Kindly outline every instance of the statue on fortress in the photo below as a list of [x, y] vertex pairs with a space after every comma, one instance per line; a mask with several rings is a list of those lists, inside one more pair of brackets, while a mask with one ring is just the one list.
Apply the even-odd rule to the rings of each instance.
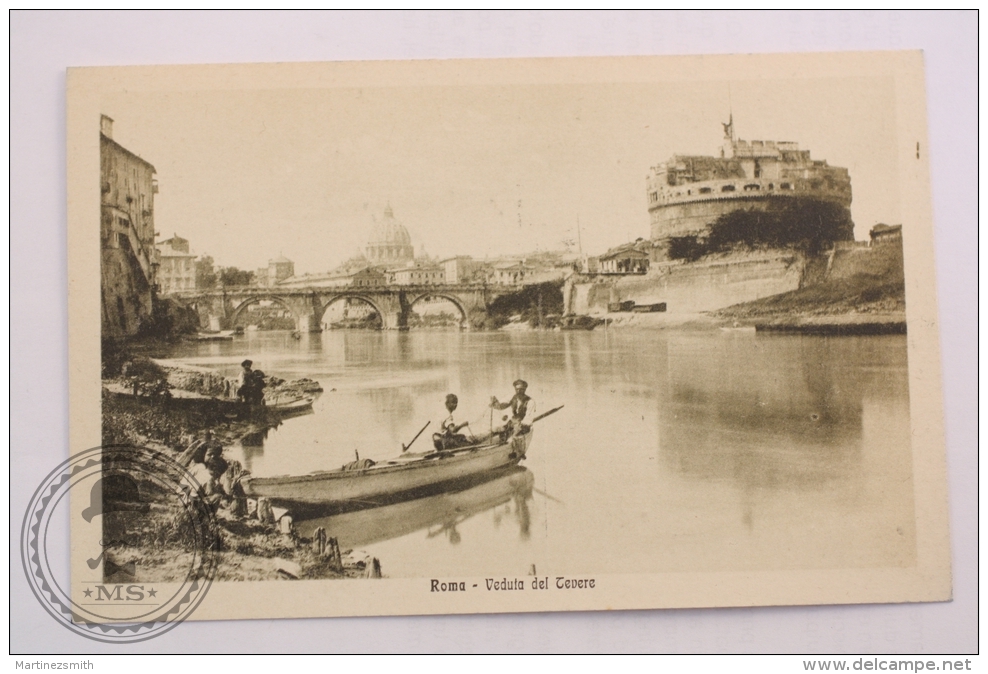
[[728, 123], [721, 123], [724, 129], [724, 136], [725, 140], [734, 140], [733, 119], [733, 114], [731, 113]]

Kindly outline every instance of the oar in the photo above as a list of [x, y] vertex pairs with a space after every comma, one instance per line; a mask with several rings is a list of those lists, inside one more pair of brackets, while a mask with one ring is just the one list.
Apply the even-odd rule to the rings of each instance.
[[562, 409], [564, 405], [558, 407], [548, 411], [534, 418], [531, 423], [533, 424], [538, 421]]
[[545, 497], [562, 505], [565, 505], [564, 502], [559, 499], [552, 496], [546, 492], [537, 488], [533, 488], [533, 491]]
[[432, 421], [428, 421], [413, 438], [407, 445], [403, 444], [402, 447], [402, 453], [406, 452], [417, 439], [421, 435], [431, 422]]

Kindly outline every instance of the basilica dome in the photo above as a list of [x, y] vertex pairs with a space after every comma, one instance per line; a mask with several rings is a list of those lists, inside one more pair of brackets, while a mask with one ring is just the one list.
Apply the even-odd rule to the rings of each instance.
[[366, 259], [373, 264], [385, 264], [389, 265], [408, 262], [414, 258], [414, 251], [408, 230], [394, 216], [390, 204], [384, 211], [383, 218], [374, 220], [365, 250]]

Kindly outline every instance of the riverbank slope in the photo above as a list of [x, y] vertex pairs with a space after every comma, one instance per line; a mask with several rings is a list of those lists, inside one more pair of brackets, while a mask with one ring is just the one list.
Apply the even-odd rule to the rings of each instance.
[[752, 325], [761, 330], [815, 332], [835, 334], [905, 333], [905, 288], [901, 249], [898, 245], [836, 251], [830, 258], [826, 269], [819, 278], [794, 290], [727, 307], [710, 313], [714, 317], [727, 320], [733, 324]]
[[[290, 421], [263, 407], [231, 415], [229, 404], [175, 405], [167, 393], [177, 389], [173, 382], [185, 382], [190, 389], [221, 387], [221, 374], [171, 361], [163, 365], [143, 357], [119, 358], [127, 367], [104, 373], [102, 404], [102, 439], [104, 444], [130, 444], [162, 451], [181, 464], [190, 456], [190, 447], [210, 433], [214, 441], [226, 447]], [[296, 534], [289, 511], [265, 506], [255, 499], [222, 498], [215, 506], [220, 545], [215, 580], [270, 580], [279, 579], [380, 577], [380, 562], [357, 551], [326, 548]], [[167, 501], [155, 502], [154, 493], [147, 494], [152, 506], [142, 527], [141, 544], [112, 550], [117, 569], [133, 562], [141, 574], [140, 580], [172, 580], [190, 553], [184, 544], [182, 514], [169, 507]], [[312, 390], [312, 381], [280, 382], [271, 387], [275, 391]], [[138, 390], [137, 395], [112, 392], [119, 389]], [[240, 464], [230, 469], [239, 476]], [[223, 459], [233, 465], [232, 457], [225, 455]]]

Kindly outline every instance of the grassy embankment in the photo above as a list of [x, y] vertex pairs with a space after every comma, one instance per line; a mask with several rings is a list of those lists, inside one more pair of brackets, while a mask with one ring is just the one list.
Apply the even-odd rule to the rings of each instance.
[[753, 325], [760, 329], [838, 334], [893, 333], [905, 332], [905, 291], [901, 254], [895, 249], [874, 251], [865, 249], [849, 253], [832, 261], [832, 267], [821, 280], [793, 291], [735, 305], [713, 312], [713, 316], [743, 325]]

